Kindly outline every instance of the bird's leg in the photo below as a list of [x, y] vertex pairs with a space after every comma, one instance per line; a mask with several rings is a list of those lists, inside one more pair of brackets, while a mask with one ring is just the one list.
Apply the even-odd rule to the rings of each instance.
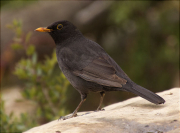
[[72, 114], [73, 115], [68, 116], [64, 117], [66, 116], [62, 116], [57, 120], [61, 119], [65, 120], [70, 118], [75, 117], [77, 116], [77, 112], [81, 106], [82, 104], [86, 99], [87, 95], [85, 94], [86, 95], [81, 95], [81, 101], [77, 107]]
[[103, 91], [101, 92], [100, 93], [101, 97], [99, 105], [96, 111], [100, 111], [105, 110], [101, 108], [101, 106], [103, 101], [104, 95], [105, 97], [105, 92]]

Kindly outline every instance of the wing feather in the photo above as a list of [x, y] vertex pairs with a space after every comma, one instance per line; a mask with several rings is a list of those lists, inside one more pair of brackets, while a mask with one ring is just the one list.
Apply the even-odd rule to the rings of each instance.
[[126, 84], [127, 80], [124, 79], [116, 75], [116, 71], [113, 67], [105, 58], [101, 57], [95, 59], [85, 67], [81, 70], [77, 70], [73, 72], [75, 75], [80, 77], [88, 81], [94, 82], [102, 85], [114, 87], [122, 87], [122, 85]]

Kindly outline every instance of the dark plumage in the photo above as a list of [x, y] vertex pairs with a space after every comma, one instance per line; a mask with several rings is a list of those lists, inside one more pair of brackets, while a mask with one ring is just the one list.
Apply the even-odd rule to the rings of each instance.
[[[97, 110], [101, 110], [101, 104], [106, 91], [122, 91], [120, 90], [131, 92], [155, 104], [161, 104], [165, 102], [165, 100], [156, 94], [140, 86], [133, 82], [119, 66], [104, 50], [100, 45], [84, 37], [80, 31], [71, 23], [67, 21], [59, 21], [52, 24], [46, 28], [39, 28], [35, 30], [37, 31], [44, 32], [48, 32], [56, 43], [56, 51], [58, 63], [61, 70], [72, 85], [80, 94], [82, 99], [79, 105], [70, 117], [75, 117], [77, 114], [77, 112], [81, 105], [85, 100], [89, 92], [98, 92], [101, 94], [101, 98], [99, 106]], [[63, 119], [67, 119], [64, 116]]]

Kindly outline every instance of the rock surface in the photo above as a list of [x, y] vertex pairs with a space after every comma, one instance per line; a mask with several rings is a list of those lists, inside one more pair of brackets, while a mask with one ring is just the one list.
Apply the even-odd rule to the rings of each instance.
[[162, 105], [155, 105], [139, 97], [134, 98], [127, 100], [123, 102], [113, 104], [104, 108], [106, 111], [92, 112], [82, 112], [78, 113], [78, 117], [73, 118], [65, 120], [55, 120], [46, 124], [42, 125], [38, 127], [35, 127], [23, 133], [121, 133], [119, 132], [128, 133], [140, 133], [155, 132], [160, 133], [164, 132], [169, 133], [180, 133], [180, 105], [179, 101], [180, 97], [180, 88], [174, 88], [157, 94], [161, 95], [166, 101], [166, 103]]

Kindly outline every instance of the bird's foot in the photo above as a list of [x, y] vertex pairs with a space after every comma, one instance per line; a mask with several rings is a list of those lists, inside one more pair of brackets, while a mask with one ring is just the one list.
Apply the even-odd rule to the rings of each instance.
[[64, 120], [75, 117], [78, 115], [76, 114], [71, 114], [73, 115], [66, 116], [62, 116], [57, 120]]
[[105, 111], [105, 109], [101, 108], [99, 110], [99, 107], [96, 111], [95, 109], [95, 112], [101, 111]]

